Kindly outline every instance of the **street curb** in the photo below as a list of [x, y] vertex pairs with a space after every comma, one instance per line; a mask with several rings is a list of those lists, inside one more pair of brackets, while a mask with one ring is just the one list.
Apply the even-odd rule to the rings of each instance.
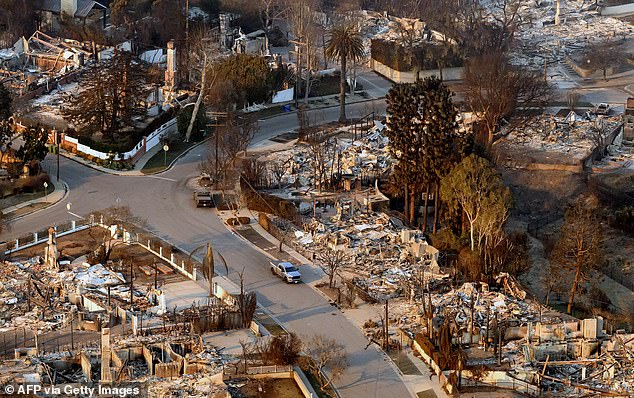
[[146, 176], [157, 175], [169, 171], [179, 159], [187, 154], [194, 149], [205, 143], [213, 137], [211, 135], [203, 140], [198, 143], [197, 143], [186, 150], [179, 155], [164, 169], [156, 172], [150, 173], [142, 173], [142, 168], [139, 172], [141, 172], [140, 176]]
[[173, 160], [165, 169], [158, 171], [150, 173], [142, 173], [139, 169], [138, 174], [133, 174], [128, 172], [108, 171], [102, 169], [104, 168], [99, 168], [94, 165], [90, 163], [84, 162], [77, 159], [75, 157], [67, 156], [66, 151], [60, 151], [60, 155], [70, 160], [87, 167], [99, 172], [106, 174], [121, 176], [126, 177], [139, 177], [150, 176], [160, 174], [169, 171], [179, 159], [211, 138], [212, 137], [208, 137], [203, 140], [189, 148], [182, 153]]
[[[270, 253], [261, 248], [257, 245], [246, 238], [236, 231], [234, 227], [228, 224], [218, 215], [216, 209], [216, 215], [222, 222], [226, 229], [228, 229], [231, 233], [247, 243], [260, 252], [271, 259], [279, 261], [280, 259], [276, 257]], [[302, 283], [305, 285], [309, 286], [327, 301], [330, 302], [335, 302], [316, 287], [314, 283], [319, 283], [324, 277], [312, 283]], [[287, 253], [291, 257], [295, 259], [298, 263], [302, 263], [291, 254]], [[261, 234], [254, 229], [256, 233], [261, 236]], [[341, 309], [338, 308], [342, 313]]]
[[48, 209], [54, 206], [65, 199], [68, 195], [70, 191], [70, 190], [66, 182], [65, 182], [61, 180], [58, 182], [61, 182], [64, 187], [64, 193], [62, 197], [54, 202], [49, 203], [47, 206], [19, 216], [7, 219], [6, 221], [10, 223], [32, 215]]
[[[298, 110], [296, 108], [295, 110], [265, 117], [256, 119], [259, 121], [269, 120], [278, 117], [291, 114], [296, 114]], [[351, 102], [350, 103], [346, 102], [346, 106], [356, 104], [370, 102], [379, 100], [383, 100], [387, 97], [383, 96], [382, 97], [378, 97], [359, 101]], [[307, 113], [308, 112], [325, 109], [338, 107], [341, 105], [337, 104], [338, 105], [329, 105], [312, 108], [306, 109]]]

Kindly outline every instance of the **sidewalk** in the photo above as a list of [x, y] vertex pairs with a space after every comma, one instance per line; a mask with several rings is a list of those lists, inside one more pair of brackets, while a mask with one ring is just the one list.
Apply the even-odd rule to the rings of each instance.
[[[260, 226], [257, 220], [258, 213], [244, 208], [237, 211], [218, 211], [216, 215], [233, 231], [247, 240], [268, 256], [277, 259], [286, 259], [290, 257], [295, 260], [295, 263], [300, 264], [300, 271], [305, 282], [326, 299], [330, 301], [328, 297], [313, 285], [325, 280], [325, 273], [310, 260], [306, 258], [289, 246], [283, 244], [283, 252], [279, 253], [279, 241]], [[410, 367], [415, 366], [413, 371], [404, 372], [405, 366], [400, 367], [391, 359], [390, 364], [395, 368], [410, 391], [415, 395], [421, 392], [425, 393], [424, 397], [439, 397], [444, 398], [449, 397], [439, 384], [438, 376], [434, 375], [423, 361], [415, 356], [408, 346], [403, 350], [401, 358], [409, 363]], [[351, 321], [363, 332], [362, 325], [364, 321], [370, 318], [375, 309], [368, 305], [359, 308], [342, 310], [345, 317]], [[251, 221], [248, 225], [249, 228], [231, 227], [226, 224], [226, 220], [235, 217], [249, 217]], [[248, 233], [242, 233], [246, 228], [258, 233], [255, 237]]]
[[9, 218], [9, 220], [14, 220], [44, 209], [54, 205], [64, 199], [68, 193], [69, 189], [67, 184], [61, 180], [54, 183], [55, 185], [55, 190], [47, 195], [43, 197], [20, 203], [14, 206], [11, 206], [1, 210], [3, 215], [7, 215], [13, 213], [18, 213], [13, 217]]
[[141, 172], [146, 163], [156, 154], [162, 150], [161, 145], [156, 145], [142, 156], [135, 164], [133, 170], [115, 170], [100, 166], [77, 155], [62, 149], [60, 153], [63, 156], [71, 160], [91, 168], [105, 173], [124, 176], [148, 176], [162, 173], [171, 169], [176, 162], [183, 156], [201, 144], [205, 142], [205, 139], [189, 148], [178, 156], [163, 170], [153, 173], [145, 173]]

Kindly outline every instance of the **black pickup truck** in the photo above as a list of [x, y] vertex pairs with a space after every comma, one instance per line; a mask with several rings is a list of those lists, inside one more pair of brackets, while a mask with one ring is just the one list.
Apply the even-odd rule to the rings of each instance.
[[193, 196], [196, 207], [213, 207], [213, 199], [210, 192], [194, 192]]

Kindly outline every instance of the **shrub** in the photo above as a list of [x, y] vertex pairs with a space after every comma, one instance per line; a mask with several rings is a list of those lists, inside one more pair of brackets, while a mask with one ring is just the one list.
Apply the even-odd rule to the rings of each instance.
[[29, 176], [25, 178], [21, 178], [17, 180], [14, 187], [16, 188], [18, 193], [32, 193], [44, 190], [43, 184], [45, 182], [49, 183], [50, 181], [48, 174], [42, 173], [35, 176]]
[[[412, 71], [417, 65], [421, 70], [434, 69], [438, 68], [437, 61], [441, 51], [444, 51], [443, 47], [432, 44], [425, 45], [413, 48], [411, 51], [395, 42], [378, 39], [371, 40], [371, 55], [373, 59], [395, 70], [405, 72]], [[463, 60], [455, 47], [451, 46], [447, 49], [444, 67], [457, 67], [463, 65]]]
[[480, 276], [483, 271], [483, 264], [482, 260], [480, 256], [476, 251], [472, 251], [468, 248], [465, 248], [460, 251], [458, 258], [458, 269], [463, 276], [469, 281], [474, 281], [479, 280]]
[[[202, 134], [199, 132], [206, 130], [207, 121], [205, 108], [203, 104], [201, 104], [196, 117], [192, 131], [192, 138], [195, 140], [202, 138]], [[192, 117], [194, 106], [189, 106], [180, 110], [177, 115], [177, 125], [178, 131], [181, 135], [185, 135]]]
[[634, 233], [634, 206], [624, 206], [612, 212], [614, 213], [609, 217], [611, 227], [613, 227], [629, 233]]

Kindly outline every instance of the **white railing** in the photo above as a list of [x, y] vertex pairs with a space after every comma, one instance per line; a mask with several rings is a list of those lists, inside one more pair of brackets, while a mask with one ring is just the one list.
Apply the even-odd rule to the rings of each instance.
[[[143, 140], [139, 141], [135, 147], [131, 150], [122, 154], [124, 156], [120, 158], [119, 154], [115, 154], [114, 160], [121, 160], [130, 159], [137, 155], [141, 150], [144, 153], [148, 151], [160, 143], [162, 137], [175, 131], [176, 122], [176, 118], [173, 118], [155, 130]], [[87, 155], [95, 157], [103, 160], [108, 159], [111, 154], [95, 150], [89, 146], [79, 143], [78, 139], [73, 137], [65, 136], [63, 140], [77, 146], [77, 151]]]
[[147, 241], [147, 245], [140, 241], [135, 242], [164, 261], [168, 263], [178, 271], [190, 279], [196, 281], [196, 274], [197, 270], [194, 266], [191, 273], [187, 271], [185, 261], [181, 259], [181, 263], [176, 262], [174, 253], [170, 253], [170, 258], [163, 256], [163, 248], [161, 245], [158, 252], [152, 249], [150, 240]]
[[[6, 248], [3, 253], [7, 255], [11, 253], [47, 242], [48, 238], [48, 234], [44, 233], [38, 234], [38, 232], [31, 233], [33, 234], [23, 236], [14, 240], [6, 243]], [[92, 224], [91, 222], [85, 223], [79, 223], [73, 220], [70, 224], [70, 228], [59, 232], [57, 226], [52, 227], [56, 230], [56, 236], [59, 237], [74, 233], [89, 228]]]

